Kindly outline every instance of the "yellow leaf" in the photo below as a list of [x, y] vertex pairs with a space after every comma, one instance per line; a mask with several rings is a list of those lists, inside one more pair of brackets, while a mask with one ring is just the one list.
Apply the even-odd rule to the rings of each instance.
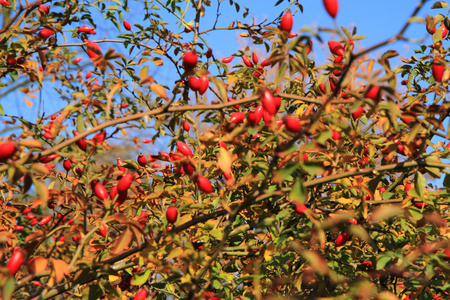
[[155, 57], [153, 58], [152, 59], [153, 63], [157, 66], [162, 66], [163, 64], [163, 62], [161, 58]]
[[230, 154], [226, 150], [221, 147], [219, 147], [219, 153], [218, 162], [217, 166], [225, 173], [231, 174], [231, 164], [232, 162]]
[[169, 100], [169, 97], [168, 99], [166, 91], [163, 86], [160, 85], [155, 83], [150, 86], [151, 90], [155, 93], [160, 97], [167, 101]]
[[18, 144], [25, 147], [30, 149], [34, 148], [42, 150], [45, 148], [39, 140], [31, 139], [26, 139], [18, 142]]
[[139, 72], [139, 74], [140, 78], [144, 78], [148, 77], [148, 66], [144, 66]]
[[339, 203], [344, 204], [348, 204], [352, 203], [352, 199], [344, 198], [339, 198], [338, 201]]

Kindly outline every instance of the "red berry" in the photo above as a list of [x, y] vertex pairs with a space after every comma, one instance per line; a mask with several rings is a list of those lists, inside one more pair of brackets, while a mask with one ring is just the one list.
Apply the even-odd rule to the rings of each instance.
[[335, 18], [338, 12], [338, 0], [323, 0], [323, 5], [324, 3], [325, 8], [329, 15], [333, 18]]
[[183, 120], [183, 127], [185, 131], [189, 131], [190, 130], [190, 126], [189, 122], [185, 120], [184, 122]]
[[88, 56], [93, 60], [95, 60], [100, 56], [102, 52], [101, 49], [97, 43], [91, 41], [85, 40], [87, 49]]
[[73, 60], [74, 63], [78, 63], [83, 60], [82, 59], [82, 58], [77, 58]]
[[283, 16], [281, 19], [279, 27], [282, 31], [290, 32], [292, 30], [293, 24], [293, 16], [290, 10], [288, 10]]
[[145, 157], [142, 153], [139, 153], [137, 160], [138, 164], [143, 167], [145, 167], [147, 164], [147, 159]]
[[26, 216], [27, 219], [30, 220], [35, 219], [36, 218], [34, 214], [30, 213], [29, 212]]
[[209, 79], [207, 75], [205, 74], [203, 74], [199, 79], [200, 86], [199, 87], [199, 91], [200, 95], [202, 95], [207, 91], [209, 84]]
[[99, 230], [100, 235], [103, 235], [101, 236], [105, 237], [107, 236], [108, 228], [108, 227], [105, 223]]
[[200, 90], [200, 86], [201, 84], [199, 78], [195, 76], [191, 76], [189, 79], [189, 86], [191, 90], [195, 92]]
[[43, 218], [42, 218], [40, 222], [39, 223], [40, 225], [44, 225], [48, 223], [49, 223], [52, 218], [52, 216], [47, 216]]
[[271, 63], [270, 59], [265, 59], [267, 60], [262, 61], [261, 66], [265, 67], [271, 65]]
[[24, 226], [19, 225], [15, 225], [14, 228], [15, 231], [20, 231], [24, 229]]
[[120, 192], [118, 193], [127, 191], [130, 186], [131, 186], [133, 179], [133, 175], [130, 173], [126, 173], [119, 181], [117, 185], [117, 191]]
[[257, 55], [254, 53], [252, 53], [252, 60], [254, 64], [257, 64], [259, 60], [258, 59]]
[[69, 171], [71, 168], [71, 162], [68, 158], [64, 158], [63, 167], [67, 173], [68, 171], [69, 173]]
[[189, 51], [185, 53], [183, 57], [183, 66], [186, 71], [187, 72], [192, 71], [195, 67], [198, 61], [198, 56], [195, 52], [191, 51]]
[[289, 131], [296, 133], [298, 133], [301, 131], [302, 127], [300, 120], [297, 118], [292, 116], [288, 116], [285, 121], [286, 127]]
[[249, 123], [254, 125], [258, 125], [261, 120], [263, 115], [264, 109], [262, 105], [260, 105], [256, 107], [255, 111], [251, 112], [248, 113], [247, 118], [247, 119]]
[[11, 158], [17, 150], [15, 142], [9, 141], [8, 141], [0, 144], [0, 162], [4, 162]]
[[341, 134], [338, 132], [334, 130], [332, 132], [332, 138], [336, 141], [337, 141], [341, 138]]
[[120, 171], [125, 172], [126, 170], [126, 168], [122, 166], [119, 165], [124, 164], [124, 161], [122, 159], [118, 158], [117, 161], [117, 166], [119, 170]]
[[352, 113], [352, 116], [354, 120], [358, 119], [362, 113], [364, 108], [361, 106], [362, 107], [358, 107], [356, 111]]
[[20, 268], [24, 260], [24, 256], [21, 250], [15, 250], [10, 258], [7, 263], [7, 267], [9, 271], [12, 275], [15, 275], [16, 273]]
[[346, 53], [345, 52], [344, 48], [341, 43], [334, 41], [329, 41], [328, 43], [330, 51], [334, 54], [338, 56], [342, 56]]
[[42, 4], [40, 4], [38, 8], [40, 12], [41, 11], [43, 14], [48, 15], [49, 13], [50, 6], [49, 8], [49, 6], [45, 6]]
[[[83, 151], [86, 151], [87, 149], [87, 142], [86, 138], [81, 139], [76, 141], [76, 145]], [[78, 136], [79, 135], [78, 131], [74, 131], [74, 136]]]
[[147, 289], [146, 291], [143, 287], [135, 296], [133, 299], [134, 300], [143, 300], [147, 299]]
[[92, 140], [95, 145], [101, 144], [104, 140], [106, 135], [106, 132], [104, 131], [102, 131], [98, 133], [93, 136]]
[[94, 28], [89, 26], [82, 26], [78, 28], [78, 32], [86, 33], [90, 34], [89, 33], [94, 30]]
[[88, 73], [87, 71], [85, 78], [88, 79], [92, 76], [92, 72], [90, 70]]
[[193, 153], [191, 149], [190, 149], [188, 145], [181, 141], [177, 141], [176, 144], [177, 148], [179, 152], [186, 156], [193, 157]]
[[339, 234], [337, 238], [336, 239], [335, 243], [336, 247], [342, 246], [343, 245], [348, 241], [350, 236], [349, 235], [347, 232], [342, 232], [344, 233]]
[[223, 148], [223, 149], [227, 150], [227, 148], [226, 144], [222, 141], [219, 142], [219, 147]]
[[237, 124], [242, 123], [242, 121], [243, 121], [245, 117], [245, 113], [241, 112], [236, 112], [232, 114], [230, 118], [230, 122]]
[[230, 63], [234, 58], [234, 56], [227, 56], [229, 57], [224, 57], [226, 58], [222, 59], [222, 63]]
[[123, 24], [125, 29], [129, 31], [131, 31], [131, 26], [129, 22], [125, 20], [124, 19]]
[[274, 97], [272, 93], [266, 88], [261, 96], [261, 102], [264, 108], [269, 114], [274, 115], [276, 114], [281, 104], [281, 98], [277, 97]]
[[47, 28], [44, 28], [39, 32], [39, 36], [44, 40], [45, 40], [50, 37], [50, 36], [54, 34], [54, 31], [51, 29]]
[[27, 214], [30, 212], [31, 212], [31, 207], [27, 207], [23, 210], [22, 214], [26, 215]]
[[307, 212], [307, 207], [303, 204], [298, 204], [300, 205], [295, 205], [294, 209], [297, 213], [301, 214], [305, 214], [306, 210]]
[[250, 59], [245, 56], [242, 56], [242, 59], [244, 63], [247, 67], [253, 67], [253, 64], [250, 60]]
[[[236, 99], [229, 97], [228, 100], [228, 102], [232, 102], [237, 100]], [[240, 105], [238, 104], [233, 105], [234, 108], [239, 109]]]
[[378, 101], [380, 92], [379, 86], [371, 86], [365, 94], [365, 98], [368, 98], [374, 100], [374, 101]]
[[101, 183], [96, 183], [94, 187], [94, 192], [97, 197], [102, 200], [104, 200], [108, 198], [108, 193], [106, 189]]
[[184, 28], [184, 32], [187, 33], [191, 32], [193, 29], [193, 27], [194, 26], [190, 25]]
[[206, 177], [202, 175], [198, 175], [196, 181], [197, 184], [199, 189], [204, 192], [207, 193], [211, 193], [212, 191], [212, 186], [210, 182]]
[[176, 207], [171, 206], [167, 208], [166, 214], [166, 218], [169, 223], [174, 224], [176, 221], [178, 216], [178, 212]]
[[442, 82], [443, 76], [445, 70], [445, 66], [443, 65], [437, 64], [434, 62], [433, 61], [432, 68], [432, 74], [436, 82]]

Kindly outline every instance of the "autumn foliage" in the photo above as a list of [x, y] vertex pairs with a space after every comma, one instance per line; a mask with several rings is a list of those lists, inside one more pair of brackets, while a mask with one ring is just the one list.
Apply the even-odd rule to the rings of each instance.
[[[450, 19], [445, 15], [421, 16], [423, 6], [450, 9], [446, 1], [406, 5], [413, 17], [389, 39], [361, 50], [357, 28], [332, 28], [316, 33], [300, 30], [297, 21], [304, 9], [297, 1], [278, 1], [275, 6], [283, 13], [258, 25], [230, 19], [228, 27], [206, 27], [205, 18], [225, 17], [210, 0], [134, 2], [139, 12], [131, 11], [127, 1], [1, 1], [3, 19], [0, 53], [3, 126], [0, 144], [1, 199], [0, 220], [0, 298], [7, 299], [365, 299], [450, 299], [449, 163], [450, 147], [448, 84], [450, 76], [448, 62]], [[413, 57], [401, 59], [393, 49], [373, 57], [382, 47], [403, 39], [411, 20], [423, 23], [423, 34], [432, 34], [432, 45], [408, 45], [417, 49]], [[42, 101], [39, 116], [17, 116], [10, 113], [5, 101], [20, 101], [12, 96], [13, 91], [23, 94], [24, 99], [37, 99], [44, 90], [64, 106], [60, 111]], [[210, 44], [210, 33], [232, 30], [253, 45], [218, 55]], [[323, 0], [323, 15], [339, 22], [339, 0]], [[245, 18], [250, 12], [243, 0], [221, 1], [221, 5], [230, 7]], [[326, 60], [315, 60], [314, 47], [326, 49]]]

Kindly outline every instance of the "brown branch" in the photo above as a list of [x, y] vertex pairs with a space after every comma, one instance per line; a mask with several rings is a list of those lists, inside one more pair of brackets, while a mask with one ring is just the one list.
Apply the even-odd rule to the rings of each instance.
[[10, 29], [10, 27], [16, 20], [22, 12], [27, 11], [31, 8], [43, 2], [45, 0], [37, 0], [25, 6], [20, 5], [20, 7], [16, 14], [12, 17], [8, 23], [1, 29], [0, 30], [0, 34], [5, 32], [6, 30]]

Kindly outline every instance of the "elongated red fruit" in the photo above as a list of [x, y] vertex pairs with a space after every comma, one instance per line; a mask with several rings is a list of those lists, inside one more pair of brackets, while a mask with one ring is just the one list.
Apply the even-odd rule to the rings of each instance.
[[129, 31], [131, 30], [131, 25], [128, 21], [124, 20], [123, 23], [125, 29]]
[[265, 60], [261, 62], [261, 66], [265, 67], [271, 65], [271, 62], [269, 58], [267, 59], [265, 59]]
[[108, 227], [105, 223], [99, 230], [100, 235], [103, 235], [101, 236], [105, 237], [107, 236], [108, 228]]
[[338, 0], [323, 0], [323, 5], [324, 3], [325, 8], [329, 15], [333, 18], [335, 18], [338, 12]]
[[247, 67], [253, 67], [253, 64], [250, 59], [245, 56], [242, 56], [242, 59], [244, 63]]
[[145, 300], [147, 297], [147, 289], [146, 291], [143, 287], [135, 296], [133, 299], [134, 300]]
[[210, 182], [206, 177], [202, 175], [198, 175], [197, 178], [196, 182], [200, 190], [206, 193], [211, 193], [212, 191], [212, 186]]
[[344, 233], [339, 234], [337, 238], [336, 239], [335, 243], [336, 247], [342, 246], [343, 245], [348, 241], [350, 236], [349, 235], [347, 232], [342, 232]]
[[254, 64], [257, 64], [259, 60], [256, 54], [254, 53], [252, 53], [252, 60]]
[[299, 214], [305, 214], [306, 210], [307, 212], [307, 207], [303, 204], [297, 204], [299, 205], [295, 205], [294, 210]]
[[182, 63], [184, 68], [187, 72], [192, 71], [195, 67], [198, 61], [198, 56], [195, 52], [191, 51], [189, 51], [185, 53], [183, 57], [183, 63]]
[[118, 192], [126, 192], [131, 185], [133, 180], [133, 175], [130, 173], [126, 173], [119, 181], [117, 185], [117, 188]]
[[40, 12], [41, 11], [43, 14], [48, 15], [49, 13], [50, 6], [49, 8], [49, 6], [45, 6], [42, 4], [40, 4], [38, 8]]
[[189, 122], [185, 120], [183, 123], [183, 127], [185, 131], [189, 131], [190, 130], [190, 126]]
[[279, 107], [278, 103], [278, 99], [274, 99], [277, 97], [274, 97], [272, 93], [266, 88], [261, 96], [261, 101], [262, 105], [267, 112], [272, 115], [275, 115], [277, 112]]
[[288, 116], [285, 121], [286, 128], [290, 131], [295, 133], [299, 133], [301, 131], [302, 127], [300, 120], [297, 118], [292, 116]]
[[227, 56], [229, 57], [224, 57], [226, 58], [222, 59], [222, 63], [230, 63], [234, 58], [234, 56]]
[[78, 28], [78, 32], [87, 33], [89, 33], [94, 30], [94, 28], [89, 26], [82, 26]]
[[188, 145], [181, 141], [177, 141], [176, 144], [177, 148], [179, 152], [186, 156], [193, 157], [193, 153], [191, 149], [190, 149]]
[[24, 260], [24, 256], [21, 250], [15, 250], [10, 258], [7, 263], [7, 267], [9, 271], [12, 275], [15, 275], [16, 273], [20, 268]]
[[0, 162], [4, 162], [11, 158], [17, 150], [15, 142], [9, 141], [8, 141], [0, 144]]
[[178, 212], [176, 207], [171, 206], [167, 208], [166, 214], [166, 218], [169, 223], [174, 224], [176, 221], [178, 216]]
[[101, 144], [104, 140], [106, 135], [106, 132], [104, 131], [102, 131], [98, 133], [93, 136], [92, 140], [95, 145]]
[[124, 163], [124, 161], [122, 159], [118, 158], [117, 161], [117, 166], [119, 170], [120, 171], [125, 172], [126, 170], [126, 168], [120, 165]]
[[354, 120], [358, 119], [362, 113], [364, 108], [361, 106], [362, 107], [358, 107], [356, 111], [352, 113], [351, 113]]
[[293, 24], [293, 18], [292, 14], [290, 10], [288, 10], [283, 16], [280, 22], [279, 28], [284, 31], [289, 32], [292, 30]]
[[365, 97], [373, 100], [376, 101], [379, 99], [379, 95], [380, 89], [379, 91], [379, 86], [371, 86], [365, 94]]
[[91, 41], [85, 40], [83, 41], [87, 43], [87, 45], [86, 46], [88, 55], [92, 60], [96, 60], [102, 53], [100, 46], [96, 43]]
[[42, 218], [40, 222], [39, 223], [40, 225], [44, 225], [48, 223], [49, 223], [52, 218], [52, 216], [47, 216], [43, 218]]
[[338, 56], [343, 56], [345, 54], [345, 50], [341, 43], [340, 43], [336, 41], [329, 41], [328, 43], [330, 51], [334, 54]]
[[332, 137], [335, 141], [339, 141], [340, 137], [341, 139], [341, 134], [338, 132], [334, 130], [332, 132]]
[[50, 37], [50, 36], [54, 34], [54, 31], [51, 29], [47, 28], [44, 28], [39, 32], [39, 36], [44, 40], [45, 40]]
[[191, 76], [189, 79], [189, 86], [191, 90], [195, 91], [199, 91], [201, 86], [199, 78], [195, 76]]
[[443, 76], [445, 70], [445, 66], [443, 65], [437, 64], [433, 62], [432, 67], [432, 74], [436, 82], [442, 82]]
[[138, 164], [143, 167], [145, 167], [147, 164], [147, 160], [145, 156], [141, 153], [139, 153], [137, 160]]
[[69, 159], [68, 158], [64, 158], [63, 167], [67, 173], [68, 172], [69, 172], [71, 168], [71, 163]]
[[205, 74], [203, 74], [199, 79], [200, 86], [199, 91], [200, 95], [202, 95], [207, 91], [209, 84], [209, 79], [207, 75]]
[[95, 194], [99, 199], [104, 200], [108, 198], [108, 193], [105, 187], [101, 183], [97, 183], [94, 188], [94, 192]]
[[242, 123], [242, 121], [243, 121], [245, 117], [245, 113], [243, 112], [236, 112], [232, 114], [230, 118], [230, 122], [237, 124]]

